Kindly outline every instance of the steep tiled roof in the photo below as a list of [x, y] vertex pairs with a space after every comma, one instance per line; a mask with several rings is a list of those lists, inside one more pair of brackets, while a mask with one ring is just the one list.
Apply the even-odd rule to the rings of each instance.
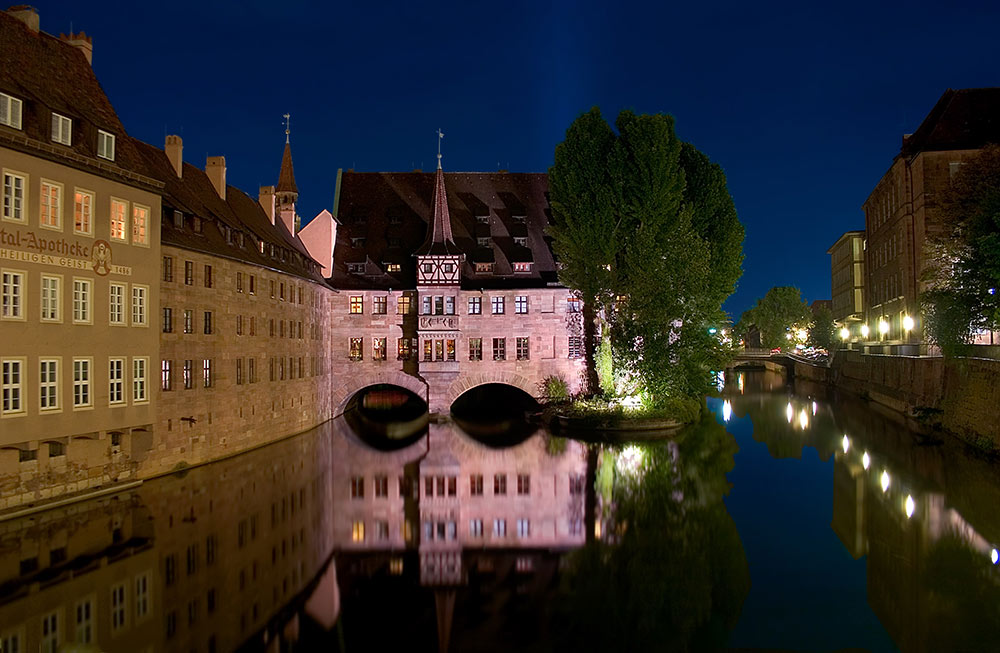
[[[468, 288], [502, 288], [541, 287], [558, 283], [555, 263], [545, 230], [550, 218], [547, 177], [544, 173], [442, 173], [454, 243], [466, 256], [462, 268], [462, 286]], [[416, 286], [416, 264], [414, 255], [425, 241], [432, 222], [436, 192], [436, 173], [359, 173], [349, 171], [342, 173], [336, 211], [338, 226], [331, 283], [336, 288], [411, 288]], [[492, 273], [475, 273], [475, 262], [494, 262]], [[513, 272], [514, 262], [531, 262], [530, 272]], [[349, 272], [348, 264], [363, 264], [363, 273]], [[389, 263], [399, 263], [399, 272], [389, 272]], [[480, 237], [486, 245], [478, 246]]]
[[435, 174], [433, 216], [424, 242], [414, 254], [421, 255], [452, 255], [461, 253], [454, 241], [450, 216], [448, 208], [448, 202], [443, 171], [439, 166]]
[[[120, 177], [141, 169], [141, 158], [126, 136], [124, 128], [83, 53], [72, 45], [44, 32], [33, 32], [24, 22], [8, 13], [0, 10], [0, 91], [22, 100], [22, 130], [0, 125], [0, 142], [106, 176]], [[51, 124], [53, 111], [73, 120], [71, 146], [53, 143], [51, 139]], [[114, 162], [97, 158], [97, 129], [109, 132], [116, 137]], [[127, 181], [145, 181], [128, 176]]]
[[921, 151], [933, 151], [961, 149], [977, 149], [988, 143], [1000, 142], [1000, 88], [976, 88], [974, 89], [946, 90], [916, 131], [911, 135], [904, 137], [901, 152], [901, 156], [912, 156]]
[[[272, 268], [313, 280], [322, 282], [319, 266], [310, 256], [299, 238], [290, 234], [280, 220], [273, 225], [258, 202], [233, 186], [227, 186], [225, 201], [220, 197], [208, 176], [203, 170], [187, 163], [182, 164], [182, 177], [178, 178], [163, 150], [139, 141], [133, 141], [137, 151], [142, 154], [149, 175], [164, 181], [162, 243], [241, 260], [251, 264]], [[171, 210], [181, 211], [186, 217], [183, 228], [173, 227]], [[187, 218], [196, 217], [204, 222], [200, 234], [190, 227]], [[225, 236], [227, 228], [232, 235], [230, 239]], [[263, 243], [263, 253], [259, 247]]]
[[286, 141], [283, 153], [278, 183], [276, 187], [276, 192], [289, 192], [298, 193], [295, 181], [290, 144]]

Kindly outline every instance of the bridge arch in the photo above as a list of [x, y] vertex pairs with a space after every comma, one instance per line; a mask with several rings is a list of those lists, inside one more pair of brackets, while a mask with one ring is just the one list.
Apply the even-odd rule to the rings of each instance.
[[537, 400], [539, 392], [537, 383], [526, 377], [515, 373], [498, 371], [461, 376], [452, 383], [444, 394], [444, 407], [447, 411], [457, 399], [468, 391], [478, 386], [490, 384], [501, 384], [518, 388]]
[[423, 380], [400, 371], [389, 371], [375, 374], [365, 374], [349, 379], [342, 385], [334, 391], [333, 403], [334, 407], [334, 417], [343, 414], [349, 402], [358, 392], [375, 385], [384, 384], [397, 386], [409, 390], [428, 403], [428, 386]]

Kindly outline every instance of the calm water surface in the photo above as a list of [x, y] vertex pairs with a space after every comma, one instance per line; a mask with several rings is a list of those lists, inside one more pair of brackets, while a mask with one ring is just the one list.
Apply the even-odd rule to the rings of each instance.
[[1000, 574], [992, 559], [1000, 540], [1000, 467], [953, 442], [912, 433], [892, 417], [858, 401], [826, 397], [820, 387], [786, 387], [780, 377], [762, 372], [732, 373], [720, 398], [709, 398], [706, 419], [670, 440], [607, 446], [558, 437], [498, 418], [492, 405], [490, 423], [434, 424], [403, 437], [414, 425], [383, 428], [369, 417], [340, 418], [319, 429], [225, 461], [145, 483], [125, 492], [0, 523], [0, 651], [357, 651], [401, 649], [412, 651], [686, 650], [739, 649], [917, 651], [996, 650], [1000, 635]]

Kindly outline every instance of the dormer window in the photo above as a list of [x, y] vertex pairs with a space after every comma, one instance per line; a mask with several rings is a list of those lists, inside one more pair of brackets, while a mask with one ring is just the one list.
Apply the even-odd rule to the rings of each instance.
[[401, 264], [395, 263], [387, 263], [386, 266], [386, 271], [392, 273], [394, 272], [397, 273], [401, 271]]
[[491, 245], [489, 237], [477, 237], [477, 243], [479, 247], [490, 247]]
[[260, 254], [264, 254], [265, 247], [265, 243], [262, 240], [258, 242], [258, 247]]
[[98, 130], [98, 143], [97, 156], [112, 161], [115, 159], [115, 136], [112, 134], [103, 130]]
[[71, 119], [56, 113], [52, 113], [51, 130], [51, 140], [58, 143], [69, 146], [72, 144], [72, 123]]
[[527, 273], [531, 271], [531, 262], [514, 262], [513, 265], [513, 271], [516, 273]]
[[238, 240], [238, 244], [241, 249], [245, 246], [245, 234], [241, 232], [237, 235]]
[[197, 217], [192, 217], [192, 226], [195, 233], [202, 233], [202, 220]]
[[22, 110], [23, 104], [21, 100], [0, 92], [0, 124], [20, 130], [22, 127]]
[[366, 222], [366, 217], [363, 215], [357, 215], [352, 218], [352, 223], [356, 225], [364, 225]]
[[526, 222], [526, 216], [524, 215], [513, 215], [512, 218], [514, 223], [517, 224], [525, 224]]
[[477, 215], [476, 218], [476, 222], [480, 224], [489, 224], [489, 216], [488, 214], [486, 215]]
[[174, 210], [173, 215], [173, 226], [178, 229], [181, 229], [183, 226], [183, 212], [176, 210]]
[[402, 223], [402, 216], [395, 214], [391, 214], [388, 218], [388, 223], [391, 225], [398, 225]]
[[513, 240], [515, 245], [523, 247], [527, 247], [527, 237], [514, 237]]
[[352, 237], [351, 240], [352, 247], [357, 248], [364, 247], [365, 241], [365, 237]]
[[401, 247], [401, 239], [397, 237], [390, 237], [387, 239], [389, 247]]
[[478, 273], [491, 273], [493, 269], [493, 263], [475, 263], [475, 271]]
[[348, 272], [352, 274], [363, 274], [365, 270], [365, 263], [348, 263], [347, 266]]

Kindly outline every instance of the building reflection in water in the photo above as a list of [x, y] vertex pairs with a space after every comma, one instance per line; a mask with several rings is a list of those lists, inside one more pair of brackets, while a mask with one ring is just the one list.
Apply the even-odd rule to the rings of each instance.
[[330, 439], [313, 432], [231, 459], [148, 482], [130, 491], [0, 523], [0, 651], [23, 651], [92, 650], [115, 652], [261, 650], [285, 638], [295, 639], [302, 618], [330, 622], [329, 610], [337, 610], [336, 584], [323, 583], [333, 546], [330, 510]]
[[[995, 508], [1000, 499], [995, 463], [974, 454], [948, 436], [912, 432], [901, 416], [852, 398], [826, 396], [824, 387], [798, 382], [791, 397], [775, 374], [743, 371], [738, 385], [725, 393], [737, 417], [748, 415], [754, 424], [754, 438], [765, 443], [773, 457], [800, 457], [803, 447], [813, 446], [824, 461], [833, 456], [833, 498], [831, 527], [853, 559], [866, 557], [868, 604], [902, 651], [988, 650], [1000, 639], [1000, 570], [993, 561], [993, 552], [1000, 542], [1000, 517]], [[819, 411], [810, 428], [803, 429], [786, 419], [785, 411], [804, 408], [819, 397]]]

